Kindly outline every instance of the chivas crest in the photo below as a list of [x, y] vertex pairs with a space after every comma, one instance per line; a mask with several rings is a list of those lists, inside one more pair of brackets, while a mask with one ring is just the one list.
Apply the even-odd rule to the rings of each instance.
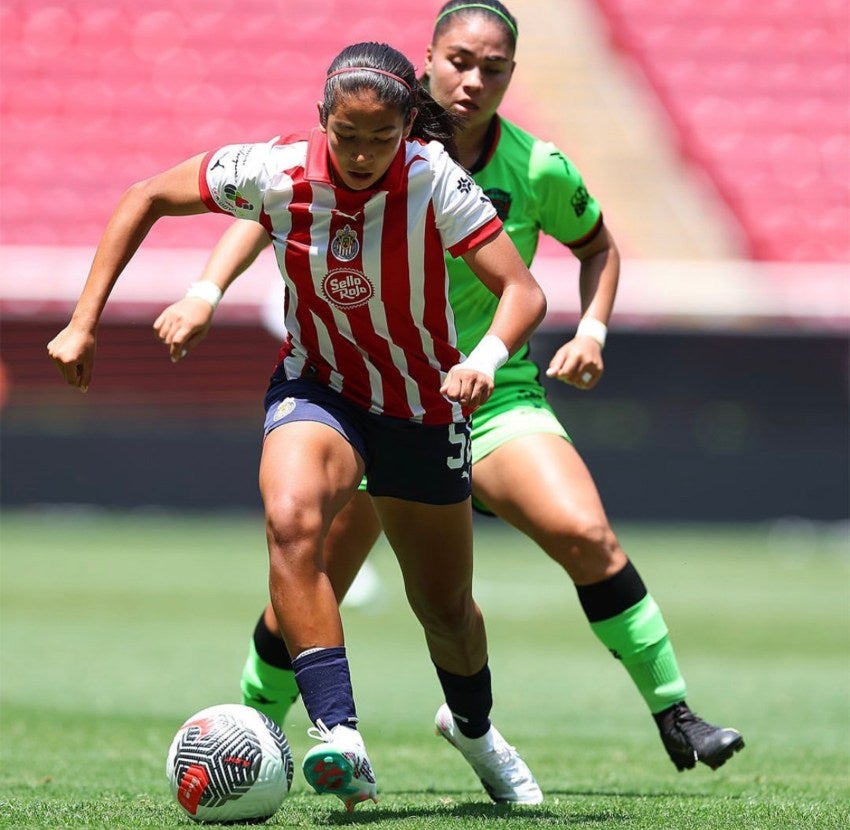
[[350, 225], [346, 224], [343, 228], [337, 231], [331, 245], [331, 252], [336, 259], [344, 262], [348, 262], [352, 260], [358, 255], [360, 248], [360, 244], [357, 238], [357, 233], [351, 229]]

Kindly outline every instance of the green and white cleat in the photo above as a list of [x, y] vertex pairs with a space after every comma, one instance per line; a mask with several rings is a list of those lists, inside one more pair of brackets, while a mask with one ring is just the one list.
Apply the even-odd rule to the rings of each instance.
[[377, 804], [377, 791], [376, 780], [368, 758], [362, 736], [356, 729], [340, 724], [329, 730], [319, 720], [315, 727], [308, 728], [308, 735], [322, 742], [308, 751], [301, 766], [306, 779], [318, 794], [333, 794], [342, 800], [349, 812], [353, 812], [355, 805], [370, 799]]

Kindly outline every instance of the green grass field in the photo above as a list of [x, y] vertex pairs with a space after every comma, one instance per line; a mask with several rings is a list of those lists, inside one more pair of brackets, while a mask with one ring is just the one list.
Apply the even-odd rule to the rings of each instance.
[[[441, 696], [418, 627], [407, 609], [392, 553], [382, 545], [372, 557], [385, 585], [380, 602], [366, 609], [345, 609], [345, 622], [361, 725], [379, 781], [381, 800], [348, 816], [338, 800], [308, 793], [297, 765], [310, 742], [299, 702], [284, 725], [297, 763], [293, 792], [268, 826], [293, 827], [360, 825], [376, 828], [519, 828], [568, 826], [588, 830], [746, 830], [850, 828], [850, 552], [845, 532], [808, 525], [733, 527], [619, 527], [621, 539], [665, 613], [690, 690], [689, 701], [698, 714], [741, 729], [748, 746], [722, 769], [677, 773], [662, 750], [652, 720], [624, 672], [592, 636], [567, 579], [526, 539], [488, 520], [478, 525], [476, 595], [487, 617], [495, 696], [494, 721], [531, 765], [547, 797], [542, 807], [512, 809], [492, 805], [458, 754], [432, 733], [431, 721]], [[262, 522], [259, 516], [185, 516], [154, 512], [116, 514], [58, 511], [5, 511], [2, 520], [2, 711], [0, 827], [174, 827], [190, 825], [171, 798], [163, 772], [167, 747], [180, 722], [203, 706], [237, 699], [238, 680], [248, 638], [265, 599], [266, 573]]]

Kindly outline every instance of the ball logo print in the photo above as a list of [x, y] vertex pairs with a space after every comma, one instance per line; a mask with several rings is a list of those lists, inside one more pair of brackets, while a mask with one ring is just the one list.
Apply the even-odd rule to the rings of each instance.
[[223, 704], [202, 710], [184, 723], [175, 735], [169, 750], [166, 771], [174, 795], [178, 803], [193, 820], [200, 822], [225, 822], [268, 819], [277, 810], [288, 794], [293, 776], [293, 761], [288, 741], [279, 727], [261, 713], [240, 704]]
[[243, 729], [238, 721], [223, 714], [215, 720], [208, 718], [187, 723], [181, 732], [177, 749], [176, 775], [178, 782], [177, 800], [190, 812], [196, 812], [202, 797], [208, 807], [219, 807], [228, 800], [241, 797], [256, 781], [262, 756], [259, 740], [253, 732]]

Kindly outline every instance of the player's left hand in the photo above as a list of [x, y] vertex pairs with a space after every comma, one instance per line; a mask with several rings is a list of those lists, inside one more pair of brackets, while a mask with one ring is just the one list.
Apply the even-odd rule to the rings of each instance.
[[158, 339], [168, 347], [171, 359], [175, 363], [183, 358], [205, 338], [210, 328], [213, 317], [213, 308], [207, 301], [194, 297], [186, 297], [169, 306], [159, 315], [153, 325], [154, 331]]
[[579, 336], [569, 341], [559, 348], [551, 360], [546, 375], [572, 385], [581, 390], [588, 390], [594, 388], [601, 378], [604, 371], [604, 365], [601, 354], [602, 350], [598, 343], [592, 338], [584, 336]]
[[450, 369], [440, 390], [441, 394], [452, 401], [459, 402], [466, 410], [471, 411], [482, 405], [492, 394], [494, 387], [494, 381], [492, 377], [478, 370], [466, 368], [461, 364], [457, 364]]

